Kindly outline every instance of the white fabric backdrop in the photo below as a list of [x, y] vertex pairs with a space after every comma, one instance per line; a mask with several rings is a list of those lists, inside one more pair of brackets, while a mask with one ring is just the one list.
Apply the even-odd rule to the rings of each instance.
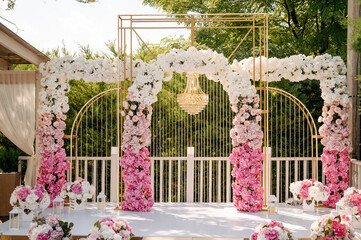
[[37, 165], [38, 159], [35, 159], [34, 153], [35, 125], [36, 112], [35, 107], [35, 87], [36, 71], [0, 71], [0, 131], [20, 149], [32, 157], [28, 162], [28, 166], [26, 174], [26, 184], [33, 185], [36, 179]]

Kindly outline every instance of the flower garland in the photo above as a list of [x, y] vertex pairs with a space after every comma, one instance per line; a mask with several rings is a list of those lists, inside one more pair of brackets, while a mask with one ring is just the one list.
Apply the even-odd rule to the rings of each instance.
[[317, 202], [322, 201], [326, 201], [329, 197], [329, 193], [330, 191], [328, 187], [323, 185], [321, 182], [317, 181], [314, 179], [304, 179], [306, 180], [294, 182], [290, 184], [290, 192], [294, 195], [294, 199], [303, 200], [314, 200]]
[[312, 240], [330, 239], [341, 240], [349, 240], [360, 239], [357, 237], [355, 237], [355, 233], [350, 223], [350, 219], [345, 215], [341, 215], [333, 216], [326, 215], [319, 218], [319, 220], [314, 222], [311, 226], [311, 236], [310, 236]]
[[10, 202], [11, 206], [16, 206], [23, 210], [25, 214], [29, 214], [30, 212], [35, 210], [39, 208], [44, 209], [48, 207], [50, 203], [50, 198], [46, 191], [45, 190], [42, 185], [38, 184], [32, 188], [29, 186], [23, 186], [21, 185], [16, 187], [14, 191], [12, 193], [10, 198]]
[[237, 114], [233, 121], [234, 127], [230, 130], [230, 135], [232, 139], [232, 144], [234, 148], [229, 158], [234, 167], [232, 171], [232, 176], [235, 177], [235, 182], [231, 184], [234, 192], [233, 201], [235, 206], [238, 211], [246, 211], [255, 212], [260, 210], [263, 206], [263, 193], [264, 191], [261, 185], [261, 180], [263, 167], [262, 163], [264, 156], [261, 150], [263, 135], [259, 122], [261, 121], [261, 111], [259, 108], [259, 96], [257, 95], [253, 97], [244, 98], [239, 101], [232, 102], [232, 110], [237, 113]]
[[348, 112], [348, 106], [341, 106], [338, 101], [335, 101], [331, 104], [326, 103], [322, 110], [322, 115], [318, 120], [324, 124], [319, 128], [320, 135], [324, 138], [320, 141], [324, 146], [323, 153], [321, 156], [323, 163], [323, 170], [326, 176], [327, 184], [330, 188], [331, 192], [330, 198], [323, 204], [335, 208], [337, 201], [343, 196], [343, 191], [347, 189], [349, 185], [349, 167], [351, 163], [349, 153], [352, 149], [350, 139], [349, 140], [350, 131], [347, 127]]
[[152, 107], [150, 106], [146, 107], [145, 104], [136, 102], [123, 102], [123, 106], [125, 110], [121, 114], [126, 117], [124, 124], [123, 140], [122, 149], [125, 154], [121, 157], [120, 164], [123, 167], [122, 174], [125, 185], [124, 198], [125, 199], [122, 203], [122, 210], [141, 211], [150, 211], [150, 209], [154, 203], [152, 196], [150, 169], [151, 162], [149, 157], [149, 153], [146, 147], [150, 145], [151, 137], [151, 133], [149, 127], [151, 122], [150, 121], [152, 113]]
[[[107, 59], [84, 60], [83, 58], [75, 58], [68, 56], [53, 59], [45, 64], [40, 65], [39, 70], [43, 75], [41, 82], [43, 89], [40, 93], [40, 113], [47, 127], [51, 126], [57, 128], [53, 123], [65, 120], [62, 115], [69, 110], [68, 99], [65, 94], [70, 90], [68, 81], [72, 79], [78, 80], [82, 79], [86, 82], [105, 82], [110, 83], [125, 79], [130, 76], [130, 69], [134, 74], [133, 84], [129, 89], [128, 100], [136, 105], [143, 104], [147, 108], [157, 101], [157, 94], [161, 90], [163, 81], [169, 81], [174, 72], [183, 73], [183, 72], [205, 74], [208, 79], [221, 83], [229, 96], [231, 103], [238, 103], [240, 97], [245, 98], [253, 98], [257, 92], [249, 79], [253, 77], [253, 58], [245, 59], [239, 62], [235, 61], [230, 67], [227, 60], [223, 55], [210, 50], [198, 50], [192, 47], [187, 50], [173, 49], [167, 54], [160, 54], [157, 60], [152, 60], [148, 64], [136, 59], [130, 67], [130, 60], [126, 61], [125, 68], [122, 60], [114, 63]], [[278, 81], [284, 78], [294, 81], [301, 81], [307, 79], [319, 79], [322, 92], [322, 97], [327, 104], [339, 103], [338, 107], [346, 107], [348, 102], [345, 73], [347, 68], [340, 57], [334, 57], [327, 54], [321, 56], [307, 57], [303, 55], [297, 55], [282, 59], [272, 58], [268, 59], [268, 68], [264, 68], [263, 76], [268, 70], [269, 81]], [[42, 165], [38, 182], [44, 185], [52, 198], [59, 193], [62, 186], [65, 182], [65, 170], [69, 168], [69, 164], [65, 160], [65, 154], [62, 149], [63, 144], [60, 135], [50, 130], [41, 129], [36, 132], [41, 137], [40, 146]], [[133, 141], [123, 142], [123, 149], [131, 145], [136, 153], [149, 145], [144, 139], [139, 139], [140, 134], [135, 134], [138, 128], [134, 125], [128, 124], [124, 130]], [[259, 67], [261, 63], [259, 58], [255, 59], [256, 80], [260, 79]], [[245, 144], [245, 139], [231, 137], [233, 144]], [[249, 138], [248, 147], [254, 147], [259, 144], [256, 136], [255, 141]], [[252, 120], [248, 122], [253, 126], [248, 126], [251, 132], [255, 132], [256, 126]], [[247, 131], [244, 127], [238, 127], [237, 131]], [[266, 58], [262, 58], [262, 65], [266, 66]], [[323, 144], [330, 142], [325, 136]], [[119, 75], [115, 70], [118, 65]], [[337, 188], [329, 187], [336, 192]], [[65, 128], [65, 124], [61, 124], [61, 128]], [[240, 125], [245, 126], [246, 121]], [[138, 136], [138, 140], [132, 136]], [[56, 166], [53, 170], [51, 166]], [[327, 149], [331, 151], [336, 149]], [[49, 138], [53, 137], [54, 141]], [[134, 146], [138, 147], [137, 151]], [[327, 178], [331, 177], [326, 174]]]
[[66, 125], [64, 121], [67, 117], [63, 114], [69, 110], [68, 97], [65, 95], [70, 89], [68, 81], [72, 79], [77, 80], [83, 79], [86, 82], [96, 82], [105, 81], [109, 83], [116, 82], [118, 78], [115, 73], [115, 68], [112, 62], [108, 59], [104, 59], [86, 60], [82, 58], [74, 58], [69, 56], [58, 58], [53, 58], [48, 62], [39, 66], [39, 70], [42, 75], [41, 84], [43, 88], [39, 94], [40, 103], [39, 114], [40, 112], [39, 127], [36, 132], [39, 139], [38, 151], [41, 157], [41, 165], [39, 171], [39, 175], [37, 182], [45, 187], [50, 196], [52, 202], [56, 196], [60, 194], [62, 188], [66, 181], [65, 171], [70, 168], [70, 164], [66, 159], [65, 150], [62, 148], [64, 144], [63, 138]]
[[58, 216], [54, 215], [53, 215], [46, 218], [41, 218], [34, 220], [33, 221], [28, 231], [28, 236], [30, 240], [69, 240], [71, 237], [71, 228], [72, 230], [74, 224], [70, 222], [61, 221]]
[[132, 233], [132, 229], [127, 222], [127, 221], [120, 219], [116, 219], [114, 220], [108, 217], [107, 217], [95, 223], [93, 228], [90, 230], [90, 234], [87, 238], [83, 238], [80, 240], [129, 240], [135, 235]]
[[294, 238], [292, 234], [288, 228], [284, 227], [282, 223], [274, 220], [273, 220], [269, 223], [263, 223], [256, 227], [255, 233], [252, 234], [250, 238], [252, 240], [293, 240]]
[[[326, 177], [327, 185], [331, 189], [330, 199], [323, 204], [331, 207], [335, 207], [336, 202], [340, 199], [344, 191], [348, 186], [348, 171], [350, 162], [348, 154], [351, 150], [351, 143], [349, 139], [350, 130], [347, 127], [348, 94], [346, 83], [346, 66], [341, 58], [337, 56], [333, 57], [327, 53], [316, 57], [301, 55], [295, 55], [284, 59], [270, 58], [255, 59], [251, 58], [245, 59], [239, 62], [233, 61], [232, 68], [236, 71], [243, 70], [247, 72], [250, 78], [253, 76], [253, 65], [255, 65], [256, 73], [255, 72], [256, 80], [260, 80], [260, 75], [264, 77], [268, 74], [268, 82], [279, 81], [283, 78], [295, 82], [311, 79], [319, 80], [322, 93], [321, 97], [325, 100], [322, 116], [318, 120], [324, 124], [318, 129], [322, 138], [321, 142], [325, 148], [321, 157], [324, 164], [323, 171]], [[260, 64], [269, 68], [262, 68], [263, 72], [260, 74]], [[336, 158], [338, 160], [329, 160]]]

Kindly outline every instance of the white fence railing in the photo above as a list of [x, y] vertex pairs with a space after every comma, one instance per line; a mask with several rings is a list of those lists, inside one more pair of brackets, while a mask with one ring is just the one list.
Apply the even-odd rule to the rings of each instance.
[[[232, 202], [232, 190], [231, 185], [232, 181], [231, 170], [232, 167], [227, 157], [195, 157], [190, 149], [187, 157], [151, 157], [152, 162], [151, 167], [151, 174], [153, 194], [156, 202]], [[79, 176], [88, 179], [96, 188], [96, 193], [103, 192], [110, 197], [110, 201], [115, 201], [119, 195], [119, 162], [118, 153], [116, 152], [110, 157], [78, 157], [79, 163]], [[311, 166], [312, 162], [312, 158], [286, 157], [277, 157], [271, 158], [271, 176], [269, 181], [271, 185], [271, 193], [279, 197], [280, 201], [284, 201], [290, 196], [289, 185], [292, 182], [312, 177]], [[356, 160], [352, 160], [350, 173], [351, 181], [351, 185], [358, 188], [361, 187], [361, 161]], [[322, 164], [320, 160], [318, 164], [320, 170], [317, 174], [319, 180], [325, 182], [325, 177], [322, 172]], [[19, 157], [19, 162], [28, 161], [29, 157]]]

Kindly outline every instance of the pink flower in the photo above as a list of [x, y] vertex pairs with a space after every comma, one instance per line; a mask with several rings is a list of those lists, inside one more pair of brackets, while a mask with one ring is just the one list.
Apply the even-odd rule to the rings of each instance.
[[137, 122], [139, 120], [138, 116], [133, 116], [132, 120], [133, 122]]
[[134, 110], [138, 107], [136, 105], [132, 104], [130, 107], [131, 110]]
[[129, 107], [129, 105], [127, 101], [123, 101], [123, 105], [124, 109], [128, 109]]
[[46, 233], [42, 233], [38, 234], [37, 239], [38, 240], [50, 240], [51, 236], [51, 232], [50, 230]]
[[27, 197], [31, 192], [31, 189], [27, 187], [21, 187], [17, 194], [17, 196], [20, 200], [25, 201]]
[[75, 193], [76, 194], [81, 194], [82, 192], [82, 187], [80, 183], [77, 183], [73, 185], [71, 189], [71, 191]]
[[276, 231], [278, 230], [272, 229], [267, 229], [265, 233], [265, 235], [266, 239], [271, 240], [277, 240], [279, 236], [278, 232]]

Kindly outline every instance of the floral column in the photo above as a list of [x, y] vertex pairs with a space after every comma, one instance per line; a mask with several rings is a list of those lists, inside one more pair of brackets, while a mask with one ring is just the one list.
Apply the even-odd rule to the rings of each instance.
[[147, 107], [143, 104], [136, 102], [124, 102], [123, 106], [125, 110], [121, 114], [126, 117], [124, 124], [123, 140], [122, 149], [125, 154], [121, 157], [120, 164], [123, 168], [122, 172], [122, 176], [125, 184], [124, 199], [121, 206], [123, 210], [138, 211], [145, 212], [150, 210], [154, 203], [152, 196], [151, 182], [150, 169], [151, 161], [149, 157], [149, 152], [146, 146], [149, 146], [151, 139], [151, 133], [149, 128], [151, 123], [152, 107], [150, 106]]
[[66, 178], [65, 171], [70, 168], [70, 163], [66, 159], [66, 155], [65, 151], [62, 147], [64, 143], [63, 139], [65, 127], [65, 122], [66, 116], [62, 114], [56, 114], [58, 115], [44, 113], [39, 120], [39, 126], [37, 130], [37, 134], [39, 141], [38, 151], [41, 157], [41, 165], [39, 171], [39, 176], [37, 180], [37, 183], [45, 187], [50, 196], [51, 200], [51, 206], [53, 200], [56, 196], [60, 194], [62, 187], [66, 182]]
[[233, 201], [235, 206], [238, 211], [244, 211], [255, 212], [260, 210], [263, 206], [263, 193], [264, 191], [261, 185], [262, 169], [263, 169], [262, 162], [264, 158], [264, 154], [261, 150], [263, 135], [259, 122], [261, 121], [261, 111], [259, 108], [259, 96], [257, 95], [253, 97], [244, 98], [240, 100], [236, 99], [232, 105], [232, 110], [237, 113], [237, 114], [233, 121], [234, 127], [230, 132], [234, 148], [229, 158], [234, 167], [232, 171], [232, 176], [236, 178], [232, 184], [233, 192], [234, 192]]
[[326, 177], [326, 182], [331, 192], [328, 200], [324, 202], [324, 205], [334, 208], [342, 196], [344, 191], [349, 187], [349, 169], [351, 161], [348, 153], [352, 150], [350, 141], [348, 137], [351, 131], [347, 127], [348, 109], [348, 105], [341, 105], [339, 101], [334, 101], [333, 104], [325, 103], [323, 108], [322, 117], [319, 118], [319, 122], [323, 122], [323, 125], [319, 128], [320, 135], [324, 138], [320, 141], [324, 146], [323, 153], [321, 157], [323, 164], [323, 171]]

